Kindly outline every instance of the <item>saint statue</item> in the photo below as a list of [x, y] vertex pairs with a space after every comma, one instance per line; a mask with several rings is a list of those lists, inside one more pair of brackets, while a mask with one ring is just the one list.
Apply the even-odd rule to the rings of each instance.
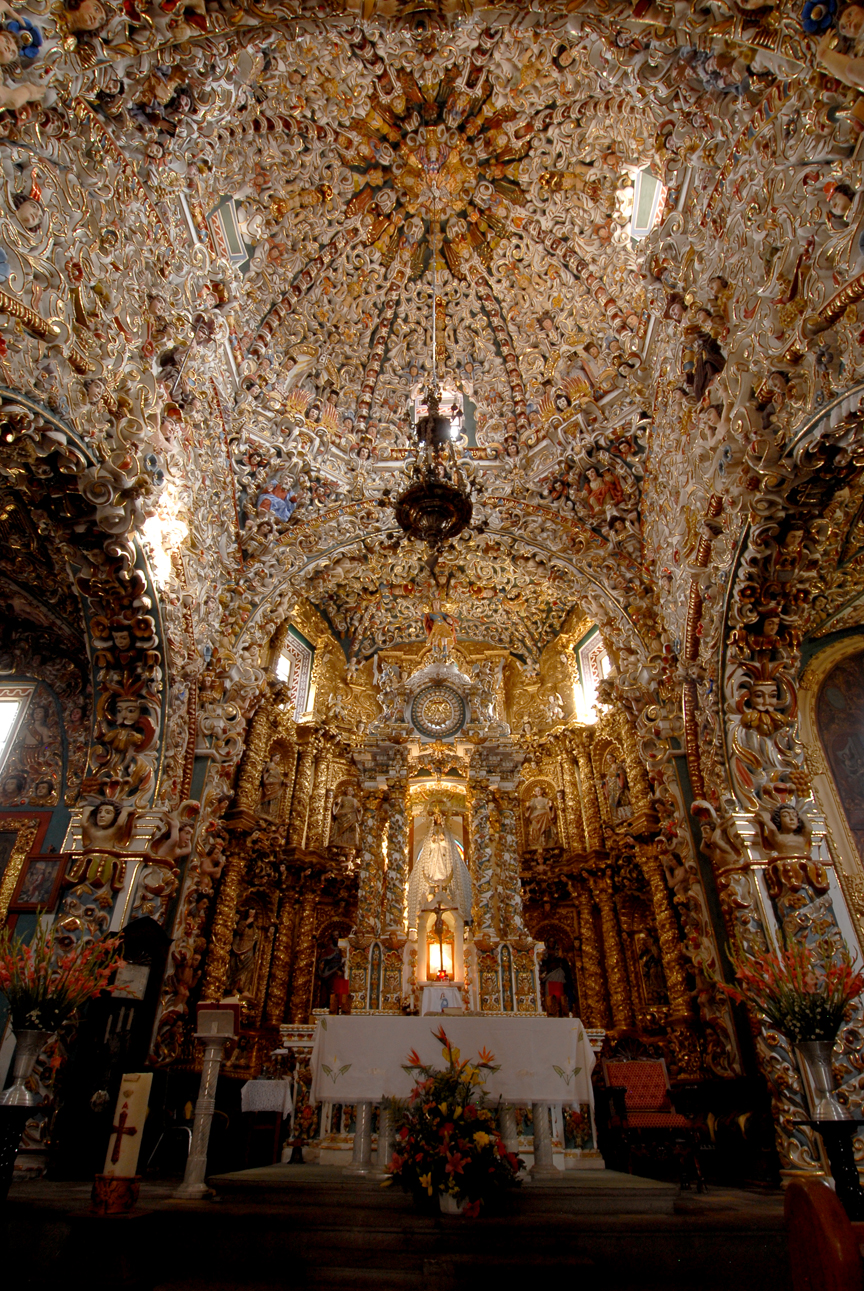
[[556, 842], [555, 807], [552, 801], [546, 797], [542, 787], [538, 785], [525, 806], [527, 822], [528, 848], [539, 848], [554, 846]]
[[418, 923], [418, 912], [443, 896], [447, 897], [463, 920], [471, 920], [472, 888], [470, 874], [455, 838], [448, 827], [440, 811], [436, 809], [414, 864], [408, 884], [408, 930], [416, 930]]
[[330, 846], [355, 848], [359, 846], [359, 828], [361, 816], [361, 808], [349, 785], [335, 800], [332, 807], [332, 821], [329, 842]]
[[240, 915], [231, 945], [226, 990], [228, 994], [249, 994], [254, 980], [256, 955], [258, 942], [258, 933], [255, 923], [255, 911], [247, 910]]

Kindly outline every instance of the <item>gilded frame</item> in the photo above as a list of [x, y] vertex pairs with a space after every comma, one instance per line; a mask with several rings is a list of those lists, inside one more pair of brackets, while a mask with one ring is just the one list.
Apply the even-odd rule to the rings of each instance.
[[7, 865], [0, 880], [0, 923], [5, 921], [26, 860], [40, 836], [47, 827], [48, 819], [45, 815], [36, 815], [21, 813], [0, 813], [0, 833], [18, 833]]

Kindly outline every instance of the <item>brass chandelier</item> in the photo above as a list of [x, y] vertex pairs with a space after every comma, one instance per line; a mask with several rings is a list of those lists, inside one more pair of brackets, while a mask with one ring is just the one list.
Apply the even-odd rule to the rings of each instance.
[[432, 357], [432, 379], [425, 393], [426, 413], [415, 421], [416, 454], [408, 472], [408, 483], [392, 504], [396, 521], [406, 536], [424, 542], [436, 553], [445, 542], [460, 534], [471, 522], [473, 510], [472, 489], [459, 465], [454, 446], [452, 419], [441, 412], [441, 392], [437, 372], [436, 306], [437, 302], [437, 219], [433, 218], [435, 236], [433, 240]]

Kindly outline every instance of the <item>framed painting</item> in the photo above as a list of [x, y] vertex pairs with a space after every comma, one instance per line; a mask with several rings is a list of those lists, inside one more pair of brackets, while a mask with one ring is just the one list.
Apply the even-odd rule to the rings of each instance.
[[25, 862], [44, 837], [50, 818], [50, 814], [16, 813], [0, 813], [0, 923], [6, 919], [15, 892], [18, 886]]
[[65, 853], [50, 854], [32, 854], [26, 857], [10, 905], [11, 912], [21, 913], [39, 910], [50, 912], [55, 910], [69, 854]]

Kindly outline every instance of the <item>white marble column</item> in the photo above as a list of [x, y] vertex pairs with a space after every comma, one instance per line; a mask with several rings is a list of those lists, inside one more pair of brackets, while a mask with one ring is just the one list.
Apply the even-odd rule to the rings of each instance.
[[552, 1143], [549, 1110], [548, 1104], [544, 1103], [532, 1103], [533, 1120], [534, 1163], [531, 1168], [531, 1177], [558, 1177], [560, 1173], [553, 1163]]
[[368, 1174], [372, 1171], [371, 1148], [372, 1102], [358, 1102], [355, 1108], [355, 1126], [352, 1159], [351, 1165], [345, 1168], [344, 1173], [349, 1174]]
[[212, 1191], [205, 1183], [209, 1137], [215, 1106], [216, 1087], [224, 1049], [228, 1036], [206, 1036], [198, 1098], [196, 1102], [192, 1135], [183, 1183], [174, 1195], [179, 1198], [196, 1199], [209, 1195]]

